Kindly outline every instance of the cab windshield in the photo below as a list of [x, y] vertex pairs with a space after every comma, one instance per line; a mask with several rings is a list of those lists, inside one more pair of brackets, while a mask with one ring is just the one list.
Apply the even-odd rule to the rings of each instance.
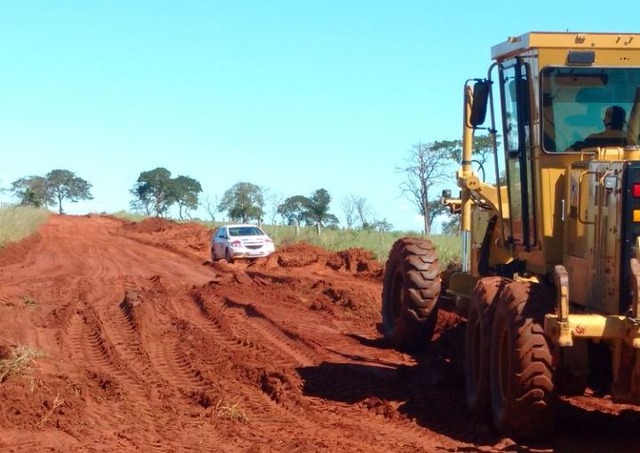
[[549, 67], [542, 70], [543, 142], [544, 150], [550, 152], [570, 152], [597, 146], [637, 146], [640, 129], [640, 68], [582, 68]]

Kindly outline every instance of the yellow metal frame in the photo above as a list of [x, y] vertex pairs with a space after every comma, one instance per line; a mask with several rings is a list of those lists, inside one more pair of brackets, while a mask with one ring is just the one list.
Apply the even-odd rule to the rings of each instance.
[[640, 349], [640, 319], [639, 314], [640, 306], [639, 302], [640, 286], [640, 261], [636, 258], [631, 258], [631, 284], [633, 292], [633, 298], [629, 315], [576, 314], [569, 314], [569, 285], [568, 274], [563, 265], [557, 265], [554, 270], [554, 276], [557, 289], [557, 307], [556, 314], [546, 314], [544, 324], [545, 332], [555, 344], [561, 347], [572, 347], [575, 339], [622, 340], [635, 349]]

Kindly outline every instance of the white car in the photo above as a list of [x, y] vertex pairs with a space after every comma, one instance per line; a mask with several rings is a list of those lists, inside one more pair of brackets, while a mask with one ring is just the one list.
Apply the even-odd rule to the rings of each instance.
[[255, 225], [247, 224], [230, 224], [218, 227], [211, 239], [211, 261], [215, 262], [220, 259], [224, 258], [227, 262], [231, 263], [238, 258], [253, 258], [266, 257], [275, 251], [275, 246], [272, 240], [262, 229]]

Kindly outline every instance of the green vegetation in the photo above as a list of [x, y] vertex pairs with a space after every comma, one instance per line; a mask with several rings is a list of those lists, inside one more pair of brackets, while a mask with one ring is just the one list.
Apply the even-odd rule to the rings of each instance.
[[[381, 232], [369, 230], [349, 230], [327, 229], [323, 230], [322, 235], [318, 236], [314, 227], [300, 228], [300, 235], [296, 236], [295, 227], [281, 226], [276, 227], [265, 225], [264, 229], [273, 238], [277, 245], [291, 244], [302, 241], [334, 251], [344, 250], [351, 248], [359, 248], [370, 250], [378, 261], [385, 262], [393, 244], [397, 239], [408, 236], [415, 237], [421, 237], [420, 233], [399, 231]], [[440, 261], [444, 263], [460, 260], [461, 250], [461, 239], [456, 236], [449, 236], [433, 235], [429, 237], [437, 247]]]
[[[351, 248], [360, 248], [371, 251], [380, 262], [385, 262], [392, 245], [397, 239], [408, 236], [415, 237], [422, 237], [417, 232], [396, 231], [351, 230], [330, 228], [324, 229], [319, 237], [315, 227], [300, 227], [298, 236], [296, 234], [296, 226], [272, 225], [263, 225], [263, 229], [269, 234], [277, 245], [288, 245], [303, 242], [318, 246], [333, 251], [345, 250]], [[430, 238], [437, 248], [440, 261], [443, 267], [449, 262], [460, 262], [461, 252], [461, 238], [456, 235], [431, 235]], [[220, 223], [203, 222], [209, 228], [214, 229]]]
[[288, 225], [300, 225], [304, 224], [308, 226], [315, 225], [318, 231], [320, 227], [334, 227], [338, 225], [339, 221], [337, 217], [329, 212], [329, 206], [331, 202], [331, 197], [327, 190], [322, 188], [315, 191], [310, 197], [306, 197], [299, 195], [287, 198], [278, 208], [278, 212], [286, 221]]
[[72, 171], [60, 169], [54, 169], [45, 176], [30, 176], [21, 178], [13, 182], [10, 190], [19, 201], [18, 203], [23, 206], [29, 206], [37, 208], [43, 208], [49, 206], [57, 206], [60, 214], [64, 213], [62, 203], [65, 199], [71, 202], [76, 202], [80, 200], [91, 200], [93, 197], [90, 190], [92, 186], [88, 181], [78, 177]]
[[264, 198], [262, 189], [257, 185], [247, 182], [238, 182], [225, 192], [217, 209], [221, 212], [226, 211], [232, 221], [246, 223], [253, 219], [262, 219], [264, 214]]
[[[278, 246], [287, 245], [303, 242], [318, 246], [333, 251], [338, 251], [353, 248], [360, 248], [371, 251], [379, 262], [385, 262], [393, 243], [398, 239], [404, 237], [421, 237], [420, 233], [407, 231], [377, 231], [369, 229], [349, 229], [325, 228], [319, 236], [315, 226], [298, 227], [285, 225], [261, 225]], [[453, 233], [446, 235], [433, 235], [429, 237], [436, 246], [441, 264], [443, 268], [449, 263], [459, 263], [461, 258], [461, 238]], [[132, 214], [121, 210], [113, 215], [127, 220], [136, 222], [143, 220], [144, 216]], [[223, 222], [195, 221], [212, 230], [225, 223]]]
[[158, 217], [166, 217], [170, 208], [177, 204], [179, 211], [179, 219], [187, 218], [190, 210], [196, 209], [199, 204], [199, 195], [202, 191], [200, 183], [192, 178], [181, 175], [175, 178], [171, 178], [171, 172], [165, 168], [159, 167], [153, 170], [141, 172], [136, 183], [130, 192], [135, 198], [130, 204], [134, 211]]
[[48, 211], [42, 209], [26, 206], [16, 206], [0, 209], [0, 248], [5, 247], [8, 243], [17, 241], [30, 235], [36, 232], [40, 225], [46, 221], [49, 215]]

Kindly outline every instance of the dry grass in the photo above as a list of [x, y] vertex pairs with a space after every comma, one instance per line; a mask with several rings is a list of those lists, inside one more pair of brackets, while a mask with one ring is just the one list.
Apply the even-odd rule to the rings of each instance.
[[29, 308], [35, 308], [38, 304], [37, 300], [32, 297], [27, 295], [28, 296], [23, 296], [22, 300], [23, 300], [24, 305]]
[[242, 410], [238, 408], [238, 403], [229, 406], [229, 405], [220, 401], [215, 405], [215, 414], [220, 418], [234, 421], [238, 421], [244, 424], [249, 423], [249, 420]]
[[35, 349], [29, 346], [23, 345], [17, 345], [11, 352], [11, 356], [6, 358], [0, 359], [0, 383], [4, 382], [12, 375], [20, 374], [24, 370], [28, 368], [35, 359], [44, 355], [41, 351]]
[[38, 426], [44, 424], [58, 408], [65, 404], [65, 402], [62, 398], [61, 400], [58, 393], [53, 401], [51, 407], [43, 417], [35, 426]]
[[45, 222], [50, 214], [46, 210], [29, 207], [23, 207], [18, 206], [0, 209], [0, 249], [9, 243], [14, 242], [29, 236], [37, 231], [41, 224]]

